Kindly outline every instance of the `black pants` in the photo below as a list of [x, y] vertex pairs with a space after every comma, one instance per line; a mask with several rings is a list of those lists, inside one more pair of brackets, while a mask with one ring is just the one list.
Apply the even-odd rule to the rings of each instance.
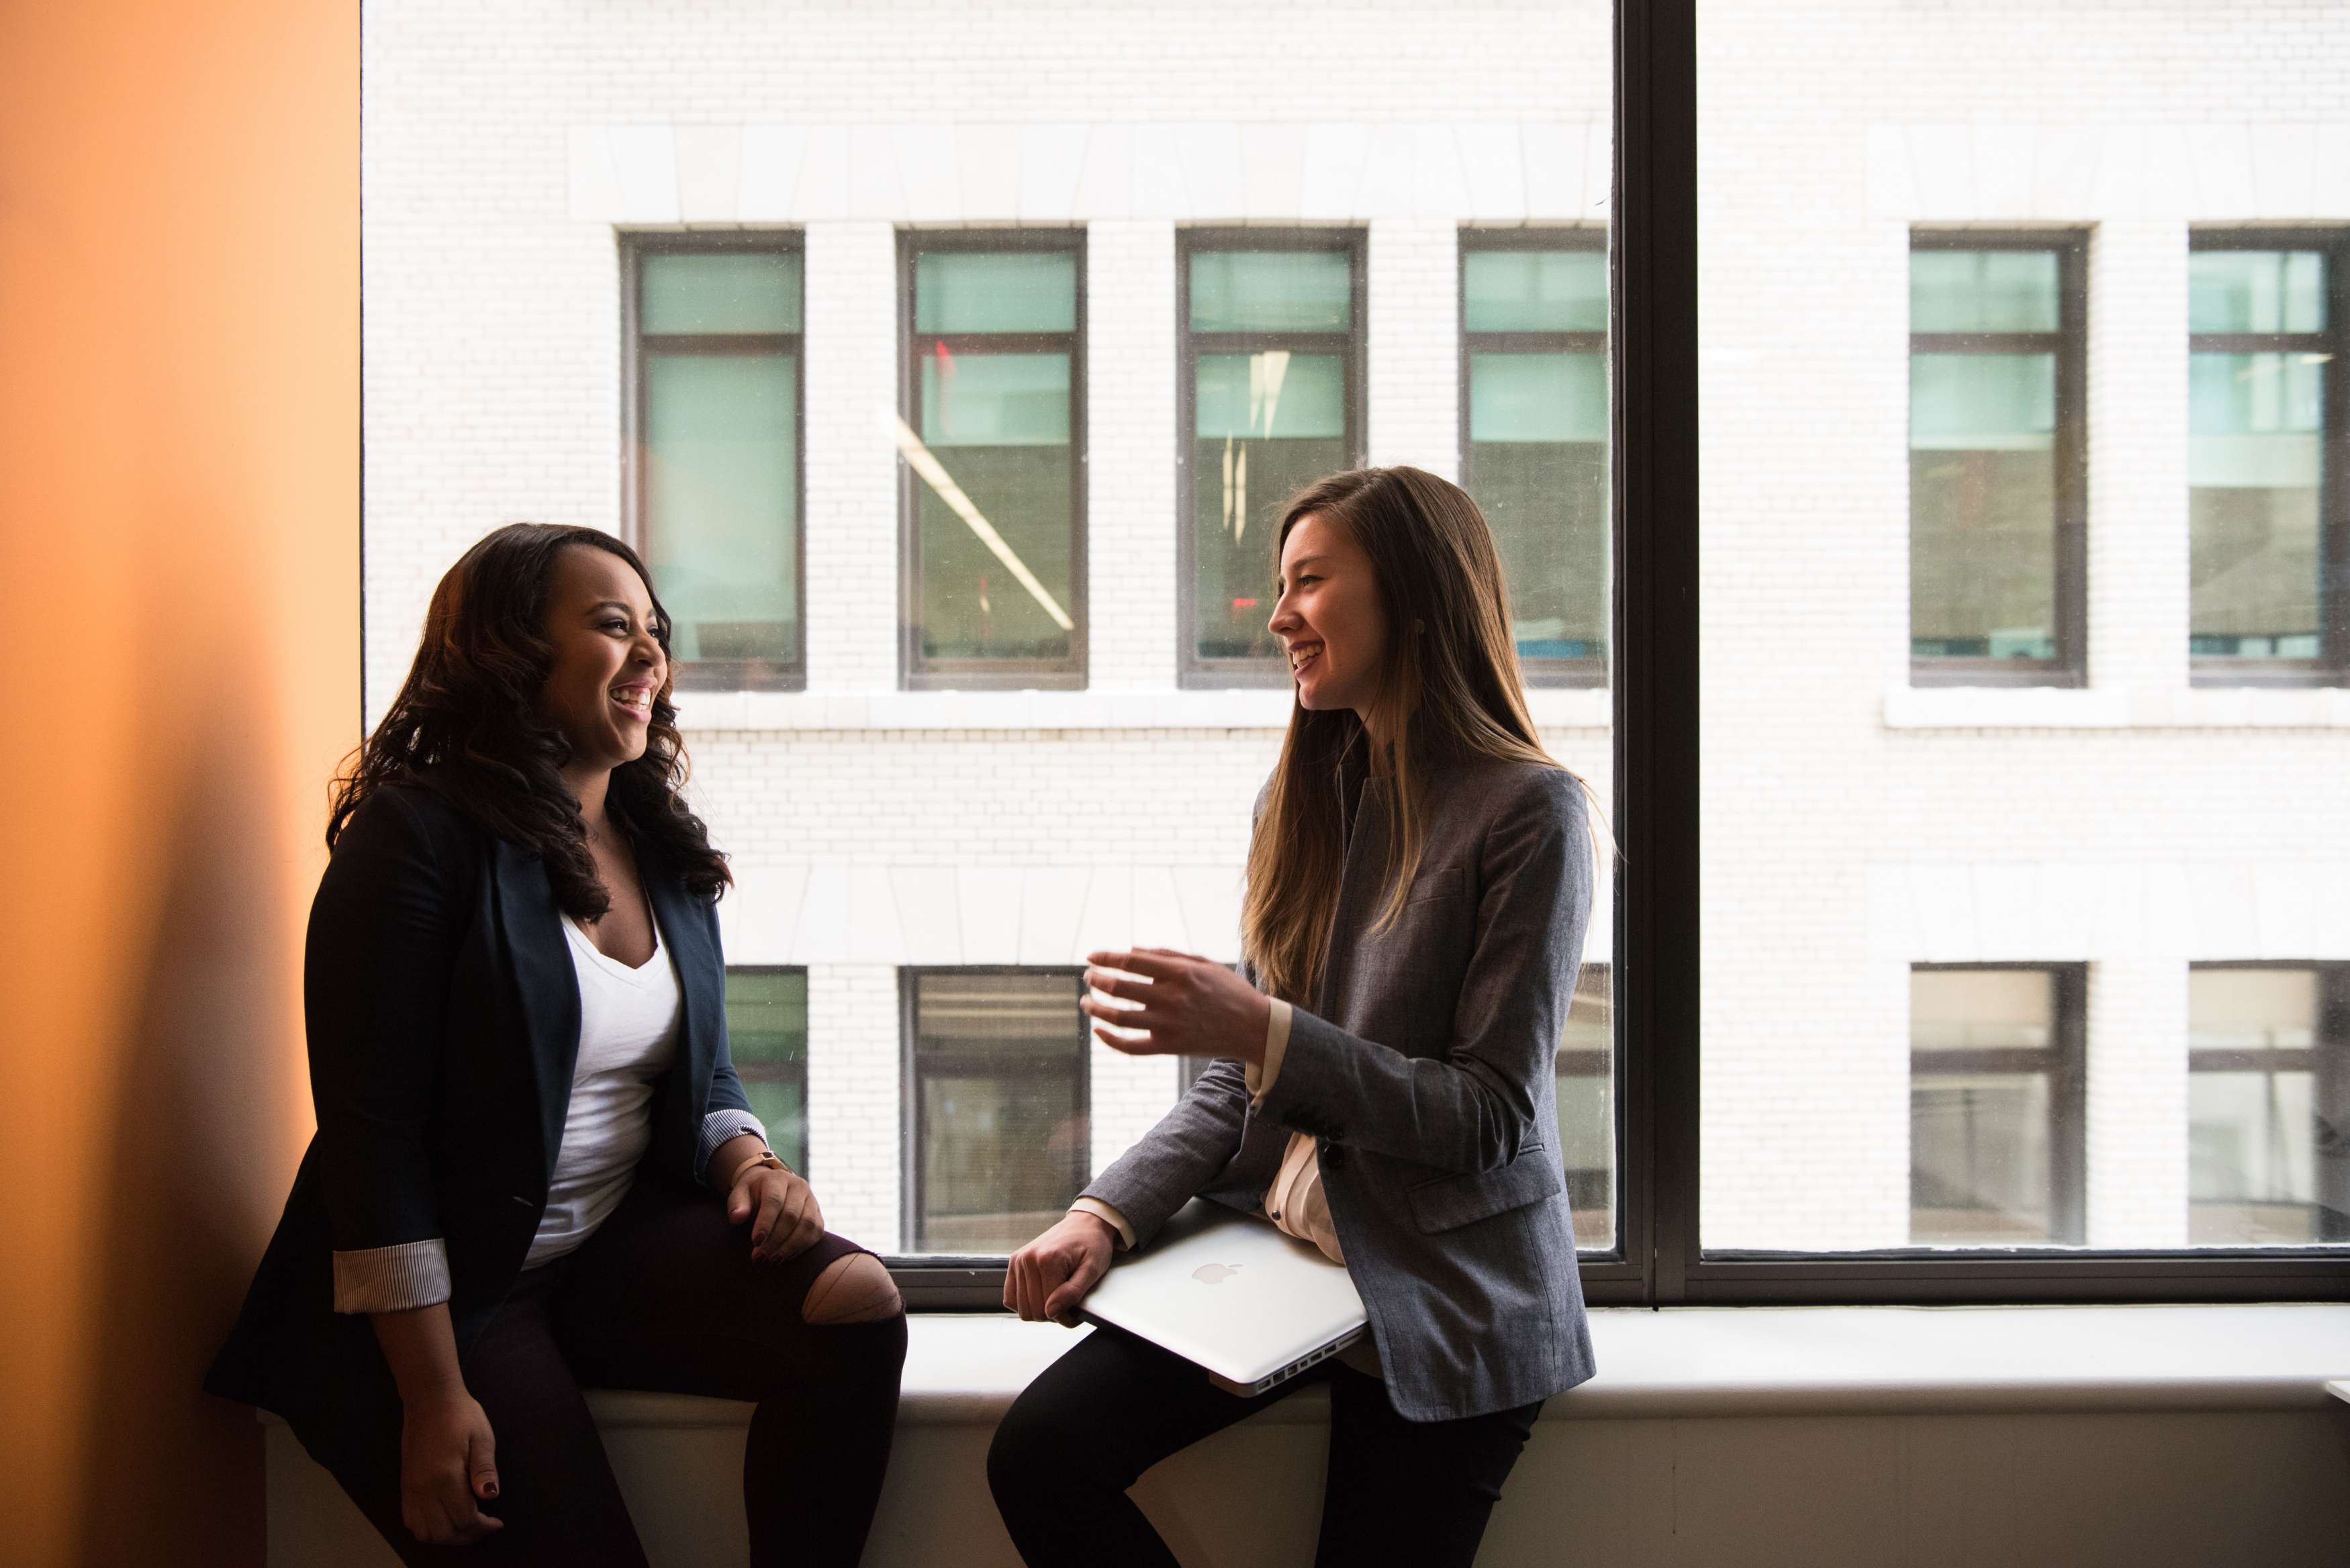
[[1317, 1380], [1329, 1382], [1332, 1406], [1329, 1455], [1316, 1562], [1321, 1566], [1409, 1563], [1414, 1568], [1465, 1568], [1473, 1562], [1492, 1511], [1541, 1410], [1541, 1402], [1462, 1420], [1414, 1424], [1394, 1412], [1382, 1382], [1330, 1361], [1264, 1395], [1244, 1399], [1216, 1389], [1198, 1366], [1123, 1332], [1104, 1326], [1053, 1365], [1019, 1397], [998, 1429], [988, 1458], [989, 1482], [1009, 1532], [1030, 1568], [1073, 1568], [1081, 1564], [1176, 1568], [1176, 1560], [1126, 1491], [1150, 1465]]
[[523, 1275], [463, 1364], [465, 1384], [492, 1423], [501, 1495], [483, 1508], [505, 1526], [470, 1547], [424, 1547], [400, 1521], [399, 1432], [393, 1428], [351, 1455], [321, 1458], [407, 1564], [642, 1568], [647, 1562], [581, 1392], [582, 1386], [687, 1393], [755, 1401], [743, 1472], [753, 1564], [855, 1565], [862, 1551], [889, 1459], [907, 1335], [903, 1315], [859, 1324], [808, 1325], [800, 1317], [804, 1296], [824, 1267], [860, 1249], [830, 1232], [802, 1255], [780, 1264], [752, 1263], [748, 1227], [730, 1226], [716, 1194], [651, 1190], [641, 1183], [577, 1252]]

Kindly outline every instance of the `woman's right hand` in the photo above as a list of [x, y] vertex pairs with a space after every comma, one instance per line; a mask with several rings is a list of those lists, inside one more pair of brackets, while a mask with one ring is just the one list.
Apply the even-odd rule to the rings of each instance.
[[479, 1502], [495, 1499], [499, 1492], [492, 1426], [477, 1401], [460, 1392], [405, 1407], [403, 1415], [400, 1487], [402, 1521], [419, 1541], [431, 1545], [469, 1545], [503, 1528], [503, 1521], [480, 1511]]
[[1009, 1262], [1003, 1298], [1005, 1308], [1015, 1310], [1024, 1321], [1052, 1319], [1074, 1325], [1077, 1305], [1108, 1269], [1114, 1244], [1112, 1229], [1106, 1221], [1089, 1213], [1073, 1210], [1049, 1230], [1014, 1253]]

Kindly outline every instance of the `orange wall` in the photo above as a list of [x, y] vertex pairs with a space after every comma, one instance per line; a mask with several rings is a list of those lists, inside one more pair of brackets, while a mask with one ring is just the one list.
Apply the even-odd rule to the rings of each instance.
[[319, 869], [324, 781], [359, 732], [358, 5], [317, 0], [0, 0], [0, 1558], [30, 1563], [259, 1563], [262, 1542], [259, 1441], [249, 1414], [198, 1394], [195, 1383], [242, 1291], [309, 1127], [297, 1018], [300, 921]]

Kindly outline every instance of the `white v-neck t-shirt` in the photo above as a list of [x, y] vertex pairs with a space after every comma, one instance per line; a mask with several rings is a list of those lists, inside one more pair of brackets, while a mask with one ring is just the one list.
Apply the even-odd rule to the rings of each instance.
[[632, 968], [599, 951], [573, 919], [562, 918], [579, 987], [580, 1038], [563, 1133], [545, 1210], [524, 1264], [527, 1270], [552, 1262], [581, 1246], [621, 1201], [650, 1137], [650, 1103], [655, 1085], [674, 1059], [681, 1015], [681, 985], [655, 921], [655, 951], [643, 966]]

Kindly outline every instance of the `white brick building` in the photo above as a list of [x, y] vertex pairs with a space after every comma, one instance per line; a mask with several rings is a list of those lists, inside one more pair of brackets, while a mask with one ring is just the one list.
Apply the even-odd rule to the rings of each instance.
[[[833, 1226], [882, 1249], [906, 1244], [903, 968], [1071, 964], [1092, 946], [1153, 940], [1232, 957], [1248, 805], [1277, 748], [1285, 692], [1185, 689], [1179, 680], [1177, 231], [1186, 226], [1354, 226], [1366, 232], [1364, 441], [1369, 460], [1460, 472], [1461, 227], [1607, 223], [1609, 16], [1603, 5], [939, 6], [369, 2], [365, 10], [366, 668], [371, 712], [397, 688], [437, 575], [489, 526], [525, 517], [625, 529], [623, 233], [776, 231], [804, 247], [805, 690], [681, 694], [698, 801], [739, 879], [723, 908], [730, 961], [806, 968], [810, 1163]], [[2085, 965], [2085, 1236], [2090, 1246], [2178, 1246], [2188, 1241], [2189, 963], [2350, 961], [2350, 691], [2194, 685], [2189, 659], [2188, 276], [2190, 231], [2218, 224], [2350, 223], [2350, 11], [2325, 5], [1922, 8], [1880, 0], [1790, 20], [1781, 6], [1703, 9], [1706, 1241], [1739, 1247], [1898, 1247], [1911, 1236], [1911, 965]], [[1084, 228], [1087, 679], [1079, 691], [901, 691], [899, 464], [885, 418], [899, 403], [900, 231], [1013, 224]], [[1909, 249], [1916, 230], [1964, 226], [2086, 235], [2085, 680], [2076, 687], [1913, 686], [1910, 657]], [[1131, 1142], [1177, 1092], [1177, 1067], [1095, 1049], [1087, 1067], [1095, 1161]], [[1613, 788], [1607, 693], [1556, 686], [1533, 694], [1547, 742], [1605, 795]], [[1604, 910], [1586, 957], [1612, 950]]]

